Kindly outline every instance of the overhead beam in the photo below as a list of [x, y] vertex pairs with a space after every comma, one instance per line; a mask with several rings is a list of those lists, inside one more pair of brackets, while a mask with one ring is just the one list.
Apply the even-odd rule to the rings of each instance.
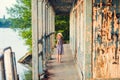
[[66, 12], [68, 15], [72, 7], [74, 0], [49, 0], [50, 3], [53, 7], [57, 15], [58, 14], [65, 14], [66, 16]]

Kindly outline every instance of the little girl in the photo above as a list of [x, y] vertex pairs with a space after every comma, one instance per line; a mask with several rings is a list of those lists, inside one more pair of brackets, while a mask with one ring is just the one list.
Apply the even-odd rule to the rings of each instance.
[[56, 56], [59, 63], [61, 63], [61, 59], [63, 52], [63, 39], [62, 41], [63, 36], [62, 33], [58, 33], [56, 37], [57, 39], [57, 45], [56, 43], [57, 51], [57, 56]]

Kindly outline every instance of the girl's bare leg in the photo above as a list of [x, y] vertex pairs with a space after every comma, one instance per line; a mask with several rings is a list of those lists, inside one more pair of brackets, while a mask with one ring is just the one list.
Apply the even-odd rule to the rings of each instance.
[[59, 62], [59, 54], [56, 54], [56, 62]]
[[61, 61], [62, 55], [59, 55], [59, 61], [61, 64]]

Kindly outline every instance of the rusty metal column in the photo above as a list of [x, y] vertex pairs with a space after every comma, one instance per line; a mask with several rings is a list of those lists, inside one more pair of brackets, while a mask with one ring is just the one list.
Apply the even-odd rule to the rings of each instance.
[[84, 41], [84, 49], [85, 55], [84, 53], [85, 57], [85, 60], [84, 58], [85, 64], [84, 68], [86, 69], [84, 69], [85, 73], [85, 79], [84, 77], [85, 80], [93, 78], [92, 77], [92, 65], [91, 67], [92, 63], [92, 0], [84, 0], [84, 8], [83, 6], [84, 12], [84, 35], [85, 37], [83, 41]]
[[38, 45], [39, 46], [38, 50], [39, 56], [38, 54], [39, 58], [38, 64], [39, 62], [38, 66], [39, 64], [39, 74], [40, 76], [43, 72], [43, 68], [42, 59], [42, 41], [43, 35], [42, 37], [42, 32], [43, 26], [42, 28], [43, 24], [43, 20], [42, 16], [43, 14], [42, 15], [43, 12], [43, 8], [42, 10], [43, 6], [43, 0], [38, 0], [38, 31], [39, 29], [38, 34], [38, 40], [39, 38]]
[[[32, 44], [32, 76], [33, 78], [31, 79], [35, 80], [39, 80], [38, 75], [39, 72], [38, 71], [39, 67], [38, 62], [38, 0], [32, 0], [32, 41], [33, 39]], [[41, 0], [39, 0], [39, 1], [40, 1]]]

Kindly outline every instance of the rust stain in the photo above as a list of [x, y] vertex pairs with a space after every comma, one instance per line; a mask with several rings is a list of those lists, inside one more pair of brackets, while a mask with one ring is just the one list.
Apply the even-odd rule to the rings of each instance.
[[93, 42], [94, 59], [94, 74], [93, 74], [95, 78], [120, 78], [120, 58], [119, 60], [120, 56], [120, 26], [119, 17], [116, 16], [117, 14], [115, 9], [111, 9], [113, 8], [112, 1], [113, 0], [107, 0], [107, 2], [105, 3], [102, 2], [98, 3], [94, 3], [93, 10], [93, 40], [94, 44]]

